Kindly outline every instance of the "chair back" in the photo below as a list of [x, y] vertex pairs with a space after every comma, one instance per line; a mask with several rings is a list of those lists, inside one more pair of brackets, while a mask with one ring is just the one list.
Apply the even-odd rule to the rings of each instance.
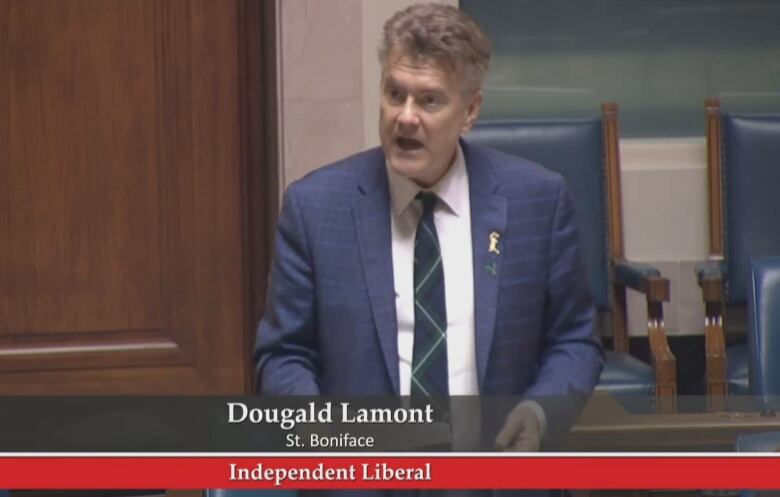
[[[749, 277], [749, 259], [780, 254], [780, 232], [777, 215], [780, 210], [780, 196], [777, 192], [780, 185], [780, 114], [744, 115], [724, 113], [722, 117], [718, 151], [721, 157], [722, 171], [709, 171], [722, 178], [724, 247], [723, 254], [726, 266], [725, 283], [725, 301], [730, 304], [744, 304], [747, 299], [746, 287]], [[719, 137], [710, 135], [711, 140]]]
[[597, 307], [601, 310], [609, 310], [609, 285], [607, 208], [605, 191], [606, 177], [604, 162], [603, 127], [601, 118], [591, 119], [538, 120], [524, 119], [481, 121], [463, 138], [469, 143], [488, 147], [533, 161], [562, 175], [570, 189], [590, 289]]
[[780, 395], [780, 336], [780, 256], [755, 259], [750, 261], [750, 279], [748, 299], [748, 338], [750, 378], [751, 393], [762, 398], [765, 404]]

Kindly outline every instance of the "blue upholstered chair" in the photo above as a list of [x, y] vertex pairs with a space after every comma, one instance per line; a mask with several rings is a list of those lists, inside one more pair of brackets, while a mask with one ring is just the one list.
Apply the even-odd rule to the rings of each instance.
[[[600, 322], [612, 330], [614, 349], [606, 353], [606, 365], [596, 389], [622, 395], [656, 395], [662, 402], [658, 404], [663, 410], [673, 409], [676, 392], [676, 374], [675, 359], [670, 350], [665, 334], [662, 303], [669, 300], [669, 283], [655, 268], [625, 261], [622, 226], [617, 104], [602, 104], [602, 118], [553, 120], [512, 120], [479, 122], [465, 138], [467, 142], [486, 146], [534, 161], [562, 175], [568, 184], [574, 204], [590, 288], [600, 314]], [[628, 354], [628, 337], [626, 321], [626, 286], [647, 295], [648, 324], [647, 329], [653, 361], [653, 367]]]
[[707, 390], [713, 406], [721, 406], [723, 397], [728, 394], [749, 394], [748, 347], [744, 344], [727, 347], [724, 331], [725, 312], [745, 306], [747, 298], [748, 265], [751, 258], [780, 254], [780, 231], [777, 218], [780, 207], [780, 115], [749, 115], [721, 114], [719, 100], [709, 98], [705, 103], [707, 118], [707, 146], [710, 205], [710, 260], [697, 268], [697, 278], [702, 289], [705, 306], [706, 367]]
[[226, 489], [209, 489], [204, 491], [204, 497], [294, 497], [298, 492], [294, 490], [272, 490], [256, 489], [248, 490]]
[[[748, 285], [748, 332], [749, 382], [751, 392], [762, 400], [765, 407], [777, 410], [777, 400], [780, 393], [780, 365], [777, 359], [780, 355], [780, 257], [757, 258], [750, 261], [750, 275]], [[736, 441], [735, 448], [736, 452], [780, 452], [780, 431], [740, 435]], [[741, 497], [762, 497], [766, 495], [780, 495], [778, 491], [774, 493], [750, 491], [740, 492]]]
[[749, 381], [751, 393], [759, 398], [766, 407], [777, 410], [779, 406], [777, 401], [780, 396], [780, 256], [752, 259], [750, 263], [750, 278], [748, 288], [748, 337]]

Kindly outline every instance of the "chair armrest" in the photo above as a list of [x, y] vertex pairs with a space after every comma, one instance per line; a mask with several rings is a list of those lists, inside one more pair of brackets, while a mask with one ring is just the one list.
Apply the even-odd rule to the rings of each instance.
[[[627, 261], [621, 258], [613, 258], [613, 280], [616, 285], [633, 289], [646, 295], [647, 311], [647, 331], [655, 378], [655, 389], [659, 412], [674, 412], [676, 408], [676, 360], [670, 349], [665, 332], [665, 325], [663, 317], [663, 302], [669, 301], [669, 280], [663, 277], [658, 269], [650, 265]], [[625, 298], [625, 291], [621, 289], [617, 293]]]
[[700, 286], [705, 279], [722, 279], [725, 272], [724, 262], [720, 260], [707, 260], [696, 265], [695, 270]]
[[704, 302], [723, 302], [723, 280], [726, 271], [724, 262], [719, 260], [709, 260], [701, 263], [695, 267], [695, 271], [697, 278], [697, 282], [702, 289]]
[[614, 278], [616, 283], [640, 292], [646, 295], [649, 302], [657, 302], [657, 303], [669, 301], [669, 280], [661, 275], [660, 271], [651, 265], [628, 261], [617, 258], [614, 262]]
[[613, 279], [616, 284], [625, 287], [638, 291], [646, 295], [647, 307], [647, 330], [655, 378], [658, 407], [659, 412], [672, 412], [676, 410], [676, 360], [668, 344], [663, 317], [663, 302], [669, 301], [669, 280], [661, 275], [660, 271], [651, 265], [627, 261], [623, 259], [613, 259]]

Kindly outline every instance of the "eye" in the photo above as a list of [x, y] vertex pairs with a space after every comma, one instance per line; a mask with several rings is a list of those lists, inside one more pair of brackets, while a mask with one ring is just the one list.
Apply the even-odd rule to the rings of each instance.
[[405, 94], [397, 88], [391, 87], [386, 87], [385, 92], [388, 101], [395, 104], [399, 104], [403, 102], [405, 98]]
[[442, 104], [442, 100], [439, 95], [433, 94], [423, 95], [422, 101], [422, 105], [427, 108], [434, 108], [438, 107]]

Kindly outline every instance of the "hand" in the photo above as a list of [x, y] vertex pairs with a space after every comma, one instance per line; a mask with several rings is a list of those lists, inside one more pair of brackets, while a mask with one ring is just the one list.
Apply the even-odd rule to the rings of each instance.
[[495, 443], [497, 449], [502, 451], [525, 452], [539, 452], [541, 445], [541, 428], [539, 419], [535, 411], [530, 407], [521, 403], [514, 408], [508, 415], [504, 425], [497, 437]]

